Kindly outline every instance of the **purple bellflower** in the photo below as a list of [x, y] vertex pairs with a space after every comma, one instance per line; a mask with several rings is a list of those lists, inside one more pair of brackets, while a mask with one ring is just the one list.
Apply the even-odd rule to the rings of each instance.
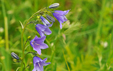
[[54, 24], [52, 23], [51, 25], [48, 20], [46, 20], [42, 15], [40, 18], [44, 25], [50, 27]]
[[36, 29], [42, 38], [44, 36], [46, 35], [44, 34], [49, 35], [52, 33], [48, 26], [43, 25], [41, 24], [38, 24], [36, 25]]
[[31, 71], [44, 71], [43, 66], [48, 66], [46, 65], [50, 64], [50, 62], [46, 63], [44, 62], [47, 61], [47, 58], [46, 58], [43, 60], [40, 58], [36, 56], [33, 58], [34, 69]]
[[69, 10], [64, 11], [56, 10], [55, 10], [53, 14], [54, 17], [58, 20], [60, 24], [60, 28], [62, 29], [62, 23], [68, 20], [67, 19], [65, 16], [69, 11]]
[[30, 44], [33, 48], [33, 50], [37, 51], [38, 54], [41, 55], [41, 49], [45, 49], [48, 48], [48, 45], [44, 43], [44, 41], [46, 37], [47, 36], [44, 36], [40, 38], [36, 36], [35, 37], [35, 38], [30, 41]]
[[44, 34], [49, 35], [52, 33], [50, 29], [48, 28], [51, 27], [53, 24], [54, 23], [50, 24], [48, 20], [46, 20], [42, 15], [40, 18], [42, 21], [44, 25], [40, 24], [38, 24], [36, 25], [36, 29], [40, 35], [42, 37], [46, 35]]

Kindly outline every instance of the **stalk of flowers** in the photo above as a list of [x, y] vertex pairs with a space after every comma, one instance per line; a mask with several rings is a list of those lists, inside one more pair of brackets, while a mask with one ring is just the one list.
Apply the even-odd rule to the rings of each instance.
[[[42, 21], [43, 24], [40, 24], [41, 22], [37, 22], [39, 23], [35, 25], [37, 26], [35, 27], [40, 36], [39, 38], [37, 35], [30, 41], [30, 44], [34, 51], [35, 50], [40, 56], [41, 54], [41, 49], [45, 49], [48, 48], [48, 45], [45, 43], [44, 42], [46, 38], [46, 35], [49, 35], [53, 32], [48, 28], [52, 27], [53, 23], [55, 22], [54, 18], [47, 14], [50, 14], [47, 12], [49, 12], [58, 20], [60, 24], [60, 28], [62, 29], [62, 23], [63, 23], [68, 20], [67, 19], [65, 16], [69, 11], [69, 10], [66, 11], [56, 10], [52, 12], [53, 11], [47, 10], [50, 9], [57, 8], [59, 5], [59, 3], [55, 3], [51, 5], [47, 8], [42, 9], [44, 10], [38, 12], [33, 15], [32, 17], [31, 15], [31, 17], [28, 21], [35, 16], [35, 14], [39, 13], [37, 14], [40, 14], [38, 16], [40, 17], [37, 19]], [[45, 66], [49, 64], [50, 64], [50, 62], [46, 63], [45, 60], [46, 62], [47, 58], [43, 60], [35, 55], [33, 58], [33, 62], [34, 68], [32, 71], [44, 71], [43, 66]], [[11, 54], [13, 58], [18, 59], [20, 58], [14, 53], [13, 53]], [[25, 29], [28, 23], [29, 22], [27, 22], [23, 30], [23, 33]], [[23, 48], [23, 56], [24, 56], [24, 49], [26, 48]], [[34, 54], [32, 51], [31, 53], [34, 55]], [[24, 57], [23, 57], [22, 62], [23, 62]], [[43, 17], [46, 16], [46, 18]], [[22, 35], [23, 37], [23, 34]]]

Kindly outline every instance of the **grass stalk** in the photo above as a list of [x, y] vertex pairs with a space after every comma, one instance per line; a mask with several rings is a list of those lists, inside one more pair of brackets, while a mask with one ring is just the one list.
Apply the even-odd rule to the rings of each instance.
[[8, 39], [8, 22], [6, 14], [4, 5], [3, 0], [1, 1], [2, 5], [2, 8], [4, 20], [4, 24], [5, 32], [5, 40], [6, 50], [8, 51], [9, 50]]
[[34, 7], [35, 5], [34, 11], [36, 12], [38, 9], [38, 0], [34, 0]]
[[103, 0], [102, 3], [102, 5], [100, 17], [98, 24], [99, 24], [97, 30], [95, 42], [98, 43], [99, 39], [101, 35], [100, 35], [102, 27], [103, 22], [102, 24], [103, 17], [104, 9], [104, 8], [106, 0]]
[[[3, 60], [4, 66], [5, 69], [3, 70], [7, 71], [11, 71], [10, 57], [9, 54], [9, 48], [8, 35], [8, 20], [6, 14], [4, 3], [4, 0], [1, 0], [2, 10], [4, 21], [5, 35], [5, 47], [7, 48], [1, 48], [4, 49], [2, 52], [1, 50], [2, 55], [6, 58]], [[7, 50], [5, 50], [5, 49], [6, 49]]]
[[69, 65], [68, 65], [66, 57], [64, 53], [64, 50], [62, 49], [63, 54], [65, 61], [66, 65], [68, 69], [68, 71], [70, 71]]

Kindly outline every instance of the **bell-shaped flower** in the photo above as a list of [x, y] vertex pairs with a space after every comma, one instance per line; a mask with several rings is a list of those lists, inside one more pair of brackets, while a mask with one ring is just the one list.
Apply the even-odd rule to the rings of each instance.
[[41, 49], [45, 49], [48, 48], [48, 45], [44, 43], [44, 41], [46, 37], [47, 36], [40, 37], [40, 38], [36, 36], [35, 37], [35, 38], [30, 41], [30, 44], [33, 48], [33, 50], [37, 51], [38, 54], [41, 55]]
[[[49, 21], [47, 20], [42, 16], [40, 18], [44, 25], [47, 26], [45, 25], [50, 25]], [[50, 28], [52, 25], [51, 23], [51, 25]]]
[[50, 29], [48, 28], [52, 25], [46, 25], [46, 26], [41, 24], [37, 24], [35, 28], [36, 28], [37, 32], [39, 33], [41, 37], [45, 36], [46, 35], [44, 34], [49, 35], [52, 33]]
[[50, 22], [54, 23], [55, 21], [55, 19], [47, 14], [46, 13], [46, 17]]
[[40, 58], [36, 56], [33, 58], [34, 69], [31, 71], [44, 71], [43, 66], [48, 66], [46, 65], [50, 64], [50, 62], [46, 63], [45, 61], [47, 61], [47, 58], [46, 58], [43, 60]]
[[64, 11], [56, 10], [55, 10], [53, 14], [54, 17], [58, 20], [60, 24], [60, 28], [62, 29], [62, 23], [68, 20], [67, 19], [65, 16], [69, 11], [69, 10]]

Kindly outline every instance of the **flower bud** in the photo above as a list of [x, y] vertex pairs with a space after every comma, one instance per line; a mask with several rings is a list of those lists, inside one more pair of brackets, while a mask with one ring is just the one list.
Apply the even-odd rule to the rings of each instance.
[[18, 55], [13, 52], [11, 54], [12, 57], [18, 60], [19, 59]]
[[48, 15], [46, 15], [46, 17], [49, 21], [53, 23], [54, 21], [55, 23], [55, 19], [52, 17]]
[[59, 5], [59, 3], [55, 3], [49, 6], [50, 10], [52, 8], [57, 8]]

